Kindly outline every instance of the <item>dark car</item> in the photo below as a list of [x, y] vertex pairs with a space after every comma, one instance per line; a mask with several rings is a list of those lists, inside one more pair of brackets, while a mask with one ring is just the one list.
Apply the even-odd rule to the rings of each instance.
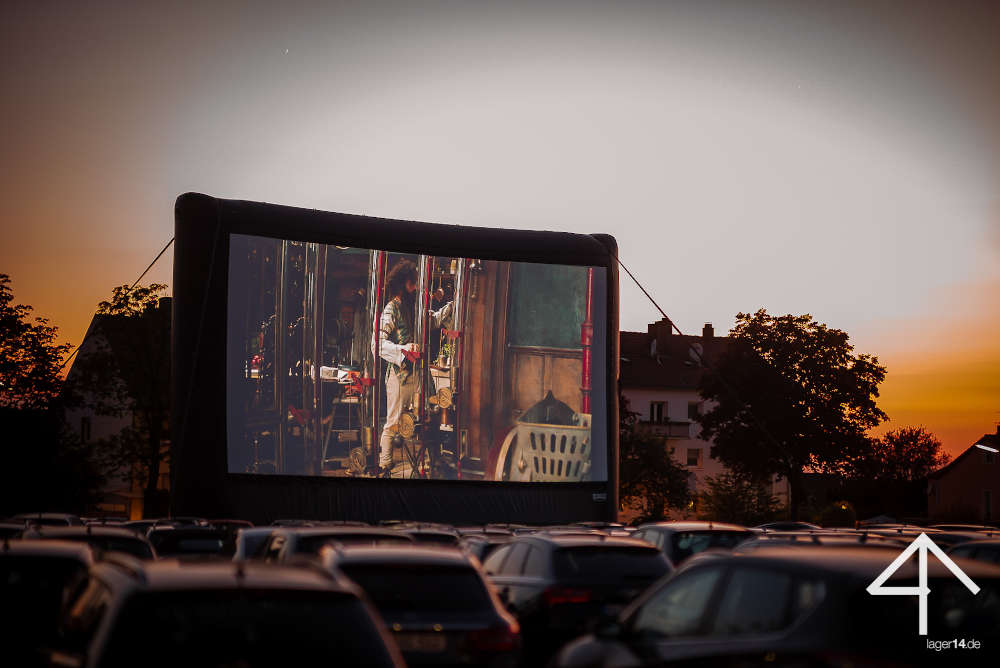
[[0, 540], [20, 538], [26, 527], [25, 523], [21, 521], [5, 521], [0, 523]]
[[430, 545], [457, 547], [459, 544], [460, 537], [457, 532], [447, 530], [428, 528], [414, 528], [410, 529], [403, 529], [399, 531], [411, 537], [415, 543]]
[[192, 526], [157, 526], [149, 530], [147, 537], [160, 557], [231, 557], [231, 552], [227, 553], [226, 548], [227, 532], [210, 527]]
[[24, 513], [13, 516], [6, 521], [19, 521], [40, 526], [83, 526], [83, 521], [77, 516], [72, 514], [62, 513]]
[[510, 611], [516, 615], [521, 625], [526, 651], [534, 659], [544, 658], [568, 639], [586, 630], [588, 625], [610, 612], [620, 610], [647, 587], [672, 570], [669, 562], [659, 550], [645, 542], [629, 538], [598, 536], [557, 536], [538, 534], [520, 536], [494, 551], [484, 562], [484, 570]]
[[466, 534], [460, 541], [460, 547], [468, 553], [474, 556], [482, 562], [496, 549], [502, 545], [509, 543], [514, 538], [509, 534], [485, 533], [481, 534]]
[[355, 582], [366, 592], [393, 633], [399, 647], [409, 665], [428, 664], [436, 665], [459, 664], [490, 666], [519, 666], [521, 643], [518, 622], [506, 610], [485, 579], [476, 561], [460, 551], [440, 547], [416, 546], [407, 548], [347, 546], [324, 548], [320, 556], [324, 567], [339, 571]]
[[1000, 533], [1000, 528], [994, 527], [995, 526], [972, 524], [935, 524], [928, 527], [931, 528], [946, 531], [969, 531], [996, 532]]
[[329, 526], [319, 527], [273, 529], [256, 556], [271, 562], [283, 562], [298, 558], [318, 555], [322, 547], [333, 542], [344, 544], [358, 544], [371, 546], [384, 544], [408, 546], [413, 544], [413, 539], [409, 536], [391, 529], [362, 526]]
[[57, 621], [65, 589], [93, 564], [93, 554], [88, 546], [78, 543], [50, 540], [7, 540], [0, 542], [0, 645], [2, 652], [0, 663], [11, 666], [36, 665], [42, 661], [41, 651], [55, 642]]
[[[929, 559], [928, 637], [918, 635], [918, 601], [916, 596], [871, 596], [867, 588], [899, 555], [871, 549], [825, 547], [761, 548], [748, 553], [732, 552], [697, 561], [650, 589], [615, 620], [562, 648], [554, 662], [556, 666], [723, 665], [799, 665], [804, 666], [911, 665], [934, 661], [983, 661], [992, 650], [970, 651], [944, 657], [927, 646], [927, 638], [975, 638], [983, 648], [995, 648], [1000, 635], [1000, 568], [960, 559], [959, 565], [981, 589], [976, 596], [936, 559]], [[902, 565], [887, 582], [887, 587], [914, 587], [919, 583], [915, 557]]]
[[640, 525], [631, 537], [644, 540], [658, 547], [675, 566], [679, 565], [687, 558], [702, 551], [714, 548], [731, 549], [742, 542], [757, 535], [748, 528], [738, 525], [712, 522], [694, 521], [678, 521], [674, 522], [662, 522]]
[[402, 660], [376, 612], [366, 603], [357, 587], [320, 569], [304, 569], [246, 562], [197, 562], [180, 564], [173, 560], [145, 562], [119, 557], [92, 567], [87, 582], [65, 606], [60, 625], [60, 645], [50, 656], [53, 665], [98, 667], [153, 666], [218, 666], [351, 665], [402, 666]]
[[45, 540], [61, 540], [85, 543], [99, 553], [112, 552], [119, 552], [129, 554], [140, 559], [155, 559], [157, 555], [150, 541], [137, 535], [132, 531], [117, 527], [88, 525], [79, 527], [40, 527], [25, 531], [24, 537]]
[[993, 539], [989, 540], [978, 540], [971, 542], [963, 543], [956, 545], [947, 551], [947, 554], [952, 557], [959, 557], [996, 564], [1000, 564], [1000, 540]]
[[272, 532], [276, 530], [272, 527], [255, 527], [240, 529], [236, 532], [233, 559], [238, 561], [253, 558], [262, 555], [264, 546]]
[[823, 528], [811, 523], [796, 521], [776, 521], [759, 525], [755, 528], [767, 531], [800, 531], [819, 530]]
[[773, 532], [758, 535], [737, 545], [732, 551], [747, 552], [762, 548], [785, 546], [793, 547], [812, 546], [841, 547], [870, 547], [894, 550], [898, 552], [907, 546], [910, 541], [877, 535], [870, 535], [865, 532], [844, 532], [840, 533], [824, 532]]

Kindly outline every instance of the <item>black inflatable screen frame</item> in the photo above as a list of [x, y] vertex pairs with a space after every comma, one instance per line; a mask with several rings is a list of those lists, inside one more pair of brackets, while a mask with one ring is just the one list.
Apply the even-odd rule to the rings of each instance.
[[[376, 521], [393, 519], [469, 523], [508, 522], [539, 524], [586, 520], [611, 521], [618, 516], [618, 295], [617, 244], [612, 236], [468, 227], [368, 217], [245, 201], [220, 199], [189, 192], [176, 200], [172, 335], [173, 393], [171, 463], [172, 489], [171, 514], [244, 518], [261, 524], [281, 518]], [[279, 475], [230, 474], [227, 470], [226, 363], [229, 235], [233, 233], [433, 255], [594, 266], [607, 268], [607, 348], [602, 355], [607, 368], [607, 482], [523, 483], [447, 480], [392, 480]], [[594, 350], [594, 365], [602, 363], [601, 351]]]

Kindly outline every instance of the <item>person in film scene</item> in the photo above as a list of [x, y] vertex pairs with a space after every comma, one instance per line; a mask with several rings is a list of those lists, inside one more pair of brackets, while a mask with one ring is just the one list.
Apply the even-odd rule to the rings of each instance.
[[[396, 425], [403, 411], [411, 405], [414, 394], [418, 391], [420, 380], [415, 372], [415, 363], [422, 354], [414, 340], [415, 332], [414, 320], [418, 274], [416, 266], [411, 260], [400, 260], [389, 273], [386, 287], [389, 298], [380, 317], [378, 337], [378, 355], [389, 363], [385, 381], [387, 405], [387, 417], [380, 439], [380, 476], [388, 477], [392, 468], [392, 439]], [[431, 312], [433, 327], [438, 328], [451, 313], [453, 302], [447, 302], [440, 310]], [[438, 298], [443, 296], [439, 290]]]

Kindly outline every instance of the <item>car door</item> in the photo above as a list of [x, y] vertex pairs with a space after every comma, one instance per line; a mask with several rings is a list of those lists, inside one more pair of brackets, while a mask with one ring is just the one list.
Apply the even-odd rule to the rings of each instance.
[[507, 606], [515, 615], [519, 614], [518, 609], [524, 604], [523, 568], [530, 546], [525, 542], [514, 542], [504, 553], [504, 559], [496, 568], [496, 572], [491, 578], [501, 598]]
[[687, 570], [670, 579], [656, 591], [646, 596], [624, 621], [624, 635], [631, 649], [645, 662], [654, 662], [671, 658], [682, 658], [690, 654], [685, 649], [694, 649], [703, 643], [707, 633], [707, 623], [710, 609], [718, 597], [726, 572], [725, 565], [708, 565]]

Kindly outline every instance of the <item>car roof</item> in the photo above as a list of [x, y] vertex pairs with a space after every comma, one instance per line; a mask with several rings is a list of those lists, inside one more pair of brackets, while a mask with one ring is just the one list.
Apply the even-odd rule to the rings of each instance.
[[327, 590], [333, 589], [354, 592], [351, 586], [323, 569], [248, 562], [234, 562], [226, 560], [195, 562], [169, 559], [147, 562], [118, 557], [97, 564], [94, 568], [95, 573], [119, 578], [124, 576], [146, 590], [157, 591], [248, 589]]
[[1000, 539], [976, 539], [965, 542], [956, 544], [949, 549], [955, 549], [959, 547], [975, 546], [978, 547], [1000, 547]]
[[0, 557], [9, 555], [14, 556], [29, 556], [73, 559], [88, 565], [94, 562], [93, 552], [89, 546], [83, 543], [70, 541], [31, 539], [22, 539], [20, 540], [4, 540], [0, 545]]
[[750, 532], [749, 528], [740, 525], [717, 522], [699, 521], [673, 521], [669, 522], [659, 522], [643, 524], [637, 528], [642, 529], [652, 528], [656, 529], [676, 531], [735, 531]]
[[[844, 546], [806, 546], [793, 550], [777, 546], [765, 547], [746, 553], [729, 553], [733, 563], [759, 563], [773, 567], [787, 568], [792, 567], [815, 573], [822, 571], [871, 580], [887, 569], [892, 562], [883, 550], [873, 550], [862, 547]], [[1000, 566], [963, 559], [961, 567], [970, 577], [988, 577], [1000, 579]], [[917, 577], [917, 559], [909, 559], [894, 572], [893, 579]], [[928, 559], [928, 572], [931, 577], [952, 577], [951, 572], [936, 559]]]
[[320, 554], [325, 563], [330, 562], [335, 564], [344, 563], [387, 563], [404, 565], [464, 566], [475, 568], [470, 558], [464, 551], [449, 547], [425, 546], [404, 547], [388, 546], [375, 547], [365, 546], [344, 546], [338, 548], [328, 547]]
[[32, 529], [32, 531], [42, 537], [64, 537], [68, 536], [77, 537], [93, 536], [98, 537], [112, 537], [146, 542], [144, 538], [140, 537], [133, 530], [112, 526], [89, 525], [91, 526], [75, 526], [55, 527], [49, 526]]

